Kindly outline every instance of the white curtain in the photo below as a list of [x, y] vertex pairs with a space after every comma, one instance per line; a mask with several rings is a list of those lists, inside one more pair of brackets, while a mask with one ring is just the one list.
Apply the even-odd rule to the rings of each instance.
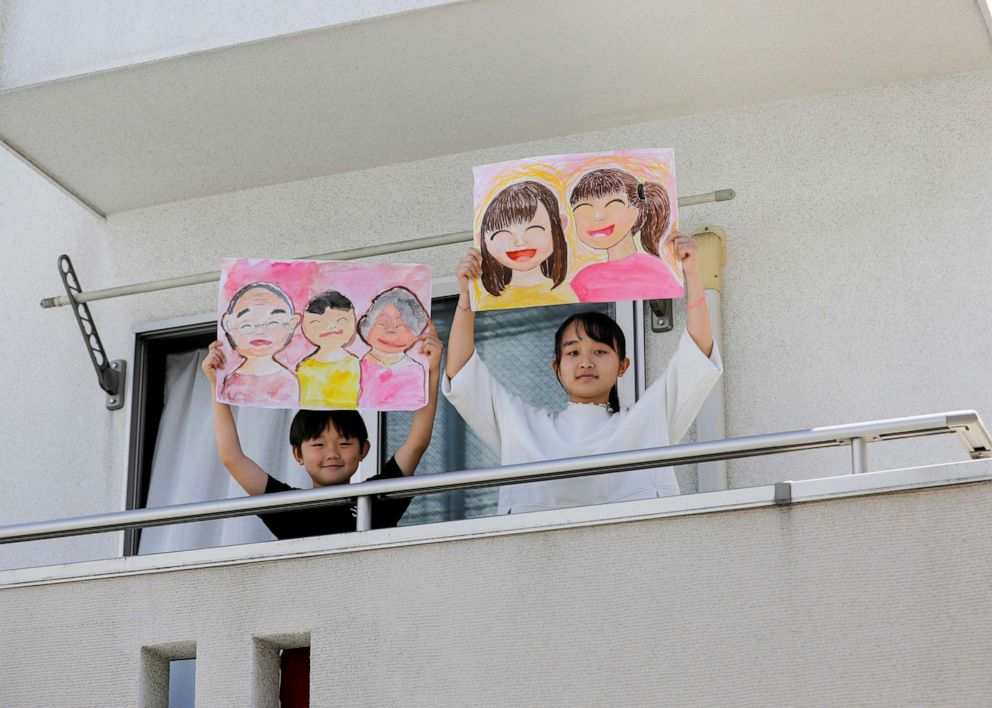
[[[206, 350], [169, 355], [166, 360], [165, 401], [154, 452], [147, 504], [149, 508], [192, 502], [246, 496], [219, 461], [212, 424], [212, 394], [209, 383], [200, 370]], [[312, 484], [308, 474], [293, 460], [288, 441], [288, 430], [294, 412], [289, 410], [250, 408], [233, 408], [244, 452], [272, 475], [295, 487], [310, 488]], [[145, 554], [273, 540], [273, 536], [257, 517], [252, 515], [226, 519], [146, 528], [141, 533], [139, 553]]]

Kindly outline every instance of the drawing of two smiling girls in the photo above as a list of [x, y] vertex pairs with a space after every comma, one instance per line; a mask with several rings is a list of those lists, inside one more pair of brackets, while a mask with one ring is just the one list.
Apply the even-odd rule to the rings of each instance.
[[[244, 360], [222, 383], [222, 397], [228, 403], [279, 404], [298, 401], [302, 408], [333, 409], [378, 408], [384, 406], [410, 407], [422, 402], [425, 377], [423, 366], [406, 354], [417, 341], [429, 347], [437, 336], [421, 334], [429, 327], [427, 312], [412, 291], [399, 285], [375, 296], [365, 316], [357, 320], [351, 299], [337, 291], [326, 291], [311, 299], [303, 315], [295, 314], [291, 298], [277, 285], [257, 281], [245, 286], [233, 296], [220, 322], [230, 345]], [[298, 363], [295, 374], [274, 357], [289, 345], [298, 325], [316, 349]], [[371, 348], [361, 359], [344, 348], [354, 340], [356, 334]]]
[[[672, 212], [668, 191], [658, 183], [639, 180], [628, 172], [615, 168], [602, 168], [585, 173], [572, 188], [569, 199], [576, 235], [583, 244], [606, 254], [607, 261], [584, 266], [566, 283], [568, 272], [568, 249], [564, 233], [568, 220], [551, 188], [536, 181], [523, 181], [504, 188], [489, 202], [480, 224], [483, 296], [480, 303], [505, 308], [568, 302], [596, 302], [631, 299], [682, 297], [682, 285], [659, 254], [670, 227]], [[644, 252], [638, 251], [634, 236], [638, 237]]]

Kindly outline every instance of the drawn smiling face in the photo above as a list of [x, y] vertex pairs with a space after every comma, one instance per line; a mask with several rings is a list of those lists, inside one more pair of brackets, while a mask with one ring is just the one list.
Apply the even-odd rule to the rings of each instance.
[[230, 312], [222, 317], [222, 326], [230, 337], [237, 352], [247, 358], [270, 356], [281, 350], [288, 344], [299, 321], [299, 317], [294, 315], [284, 299], [269, 289], [258, 287], [244, 292], [233, 305]]
[[572, 207], [577, 235], [584, 244], [593, 248], [605, 250], [614, 246], [630, 233], [639, 215], [637, 207], [631, 206], [625, 194], [615, 193], [600, 197], [584, 199]]
[[354, 311], [350, 309], [344, 310], [327, 308], [322, 314], [305, 313], [302, 323], [302, 328], [307, 339], [315, 344], [322, 350], [338, 349], [352, 340], [356, 331], [356, 320]]
[[502, 265], [517, 271], [529, 271], [543, 263], [553, 253], [553, 245], [550, 216], [543, 204], [538, 204], [533, 217], [528, 221], [509, 225], [503, 229], [483, 234], [488, 252]]
[[405, 320], [395, 305], [389, 304], [382, 308], [373, 321], [366, 338], [368, 343], [373, 349], [390, 354], [396, 354], [406, 351], [414, 342], [418, 335]]

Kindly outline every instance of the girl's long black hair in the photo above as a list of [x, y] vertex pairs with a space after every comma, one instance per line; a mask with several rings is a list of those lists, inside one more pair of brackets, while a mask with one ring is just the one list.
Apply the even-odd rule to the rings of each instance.
[[[554, 359], [556, 366], [560, 366], [562, 355], [562, 344], [565, 331], [571, 324], [575, 323], [579, 332], [595, 341], [611, 347], [618, 355], [621, 361], [626, 358], [625, 345], [625, 337], [621, 327], [610, 317], [599, 312], [587, 311], [574, 314], [567, 318], [559, 327], [555, 336]], [[618, 392], [616, 382], [609, 393], [609, 406], [611, 411], [615, 413], [620, 411]]]

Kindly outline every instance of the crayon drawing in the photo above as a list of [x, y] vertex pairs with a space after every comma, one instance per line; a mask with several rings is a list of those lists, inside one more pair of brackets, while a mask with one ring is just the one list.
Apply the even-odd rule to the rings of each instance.
[[681, 297], [683, 293], [681, 269], [668, 243], [678, 223], [675, 175], [672, 149], [646, 149], [606, 153], [548, 156], [483, 165], [475, 168], [475, 200], [474, 240], [482, 256], [482, 275], [470, 290], [473, 309], [482, 310], [568, 303]]
[[285, 408], [332, 409], [416, 410], [427, 404], [427, 368], [411, 348], [426, 328], [429, 312], [431, 280], [430, 266], [344, 262], [223, 259], [219, 295], [218, 338], [226, 344], [227, 365], [217, 378], [217, 400], [236, 405]]

